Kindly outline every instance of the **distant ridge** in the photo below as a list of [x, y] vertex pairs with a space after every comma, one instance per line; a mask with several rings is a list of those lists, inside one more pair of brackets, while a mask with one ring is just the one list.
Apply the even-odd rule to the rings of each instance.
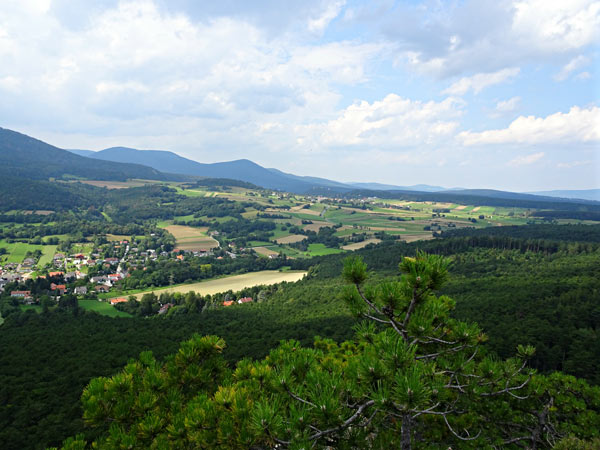
[[[194, 161], [180, 156], [170, 151], [154, 150], [140, 150], [124, 147], [114, 147], [89, 154], [89, 157], [100, 160], [142, 164], [165, 172], [214, 178], [226, 178], [244, 181], [266, 188], [292, 192], [303, 193], [308, 192], [316, 186], [336, 186], [342, 189], [345, 185], [328, 180], [309, 177], [300, 177], [283, 173], [275, 169], [267, 169], [247, 159], [207, 164]], [[345, 190], [352, 190], [351, 186], [346, 186]], [[83, 150], [74, 150], [75, 153], [79, 153]]]
[[409, 191], [430, 192], [434, 192], [445, 191], [446, 188], [439, 186], [434, 186], [423, 184], [414, 185], [410, 186], [401, 186], [375, 183], [352, 182], [348, 184], [356, 188], [362, 189], [377, 190], [402, 190]]
[[600, 189], [588, 189], [586, 190], [557, 190], [545, 191], [529, 192], [529, 194], [563, 198], [591, 200], [600, 201]]
[[132, 178], [138, 178], [154, 180], [181, 180], [185, 177], [169, 175], [155, 169], [137, 164], [93, 160], [53, 146], [34, 138], [8, 129], [0, 128], [0, 173], [8, 176], [29, 179], [46, 180], [50, 178], [82, 178], [98, 180], [111, 180], [122, 181]]

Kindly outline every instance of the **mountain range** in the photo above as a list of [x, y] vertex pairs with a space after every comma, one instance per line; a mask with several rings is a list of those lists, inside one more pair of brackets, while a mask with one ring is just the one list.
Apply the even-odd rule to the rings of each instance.
[[345, 183], [323, 178], [290, 174], [274, 168], [265, 168], [247, 159], [214, 163], [200, 163], [165, 150], [140, 150], [124, 147], [114, 147], [99, 151], [81, 150], [64, 150], [23, 134], [0, 127], [0, 174], [11, 179], [25, 178], [43, 181], [54, 178], [59, 179], [126, 180], [131, 178], [167, 181], [190, 181], [198, 177], [235, 179], [271, 189], [299, 193], [346, 193], [357, 192], [365, 195], [384, 196], [408, 194], [413, 195], [420, 193], [428, 197], [443, 198], [450, 196], [484, 197], [511, 200], [564, 201], [569, 198], [584, 203], [600, 200], [600, 189], [572, 191], [551, 191], [531, 193], [517, 193], [493, 190], [450, 188], [423, 184], [408, 186], [361, 182]]

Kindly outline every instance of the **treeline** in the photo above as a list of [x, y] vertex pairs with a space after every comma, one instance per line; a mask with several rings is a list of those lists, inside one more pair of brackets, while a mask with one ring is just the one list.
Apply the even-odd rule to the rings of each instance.
[[154, 261], [150, 261], [143, 267], [130, 271], [129, 276], [118, 283], [118, 287], [123, 290], [138, 289], [143, 289], [151, 287], [159, 287], [195, 281], [199, 281], [224, 275], [238, 274], [263, 270], [275, 270], [294, 263], [279, 258], [271, 259], [247, 255], [242, 257], [217, 259], [217, 257], [188, 257], [182, 261], [169, 258], [160, 258]]
[[510, 237], [517, 239], [537, 239], [572, 242], [600, 242], [600, 225], [591, 225], [575, 224], [565, 225], [543, 224], [537, 224], [525, 226], [513, 226], [491, 227], [479, 229], [469, 228], [462, 228], [444, 231], [441, 233], [441, 237], [486, 236]]

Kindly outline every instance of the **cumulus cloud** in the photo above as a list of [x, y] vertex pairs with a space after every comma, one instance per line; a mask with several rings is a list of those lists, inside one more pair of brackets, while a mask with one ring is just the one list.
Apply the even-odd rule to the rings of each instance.
[[541, 152], [523, 156], [516, 157], [506, 164], [513, 167], [517, 167], [526, 165], [530, 165], [540, 160], [545, 156], [545, 152]]
[[490, 86], [504, 82], [519, 75], [520, 69], [518, 68], [508, 68], [490, 73], [479, 73], [469, 77], [463, 77], [442, 92], [443, 94], [461, 96], [472, 90], [475, 94], [479, 94], [484, 89]]
[[347, 14], [359, 20], [377, 20], [385, 36], [397, 45], [398, 63], [416, 71], [442, 78], [477, 72], [493, 72], [503, 68], [534, 62], [555, 63], [573, 58], [592, 45], [600, 39], [600, 3], [594, 0], [512, 0], [499, 2], [495, 0], [468, 0], [464, 2], [403, 3], [390, 5], [385, 11], [380, 11], [381, 5], [361, 8], [379, 10], [377, 19], [362, 11]]
[[595, 106], [585, 109], [575, 106], [566, 113], [558, 112], [544, 118], [532, 116], [521, 116], [513, 121], [507, 128], [478, 132], [464, 131], [458, 134], [457, 138], [465, 145], [469, 146], [476, 145], [499, 144], [517, 144], [568, 143], [584, 143], [600, 141], [600, 108]]
[[347, 146], [408, 147], [423, 144], [434, 144], [453, 135], [459, 124], [462, 102], [458, 99], [450, 97], [440, 102], [431, 101], [424, 102], [407, 99], [394, 94], [390, 94], [381, 100], [372, 102], [362, 101], [351, 105], [339, 113], [338, 117], [327, 122], [298, 127], [297, 132], [303, 143], [319, 146]]

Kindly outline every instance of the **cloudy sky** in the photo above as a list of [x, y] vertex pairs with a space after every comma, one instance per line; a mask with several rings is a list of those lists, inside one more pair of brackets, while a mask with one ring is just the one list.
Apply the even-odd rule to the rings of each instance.
[[262, 165], [302, 175], [320, 176], [343, 181], [370, 181], [406, 185], [418, 183], [513, 190], [600, 188], [600, 2], [589, 0], [466, 0], [462, 1], [246, 0], [197, 1], [183, 0], [4, 0], [0, 1], [0, 126], [35, 136], [59, 147], [97, 150], [117, 145], [146, 149], [167, 149], [203, 163], [248, 158]]

